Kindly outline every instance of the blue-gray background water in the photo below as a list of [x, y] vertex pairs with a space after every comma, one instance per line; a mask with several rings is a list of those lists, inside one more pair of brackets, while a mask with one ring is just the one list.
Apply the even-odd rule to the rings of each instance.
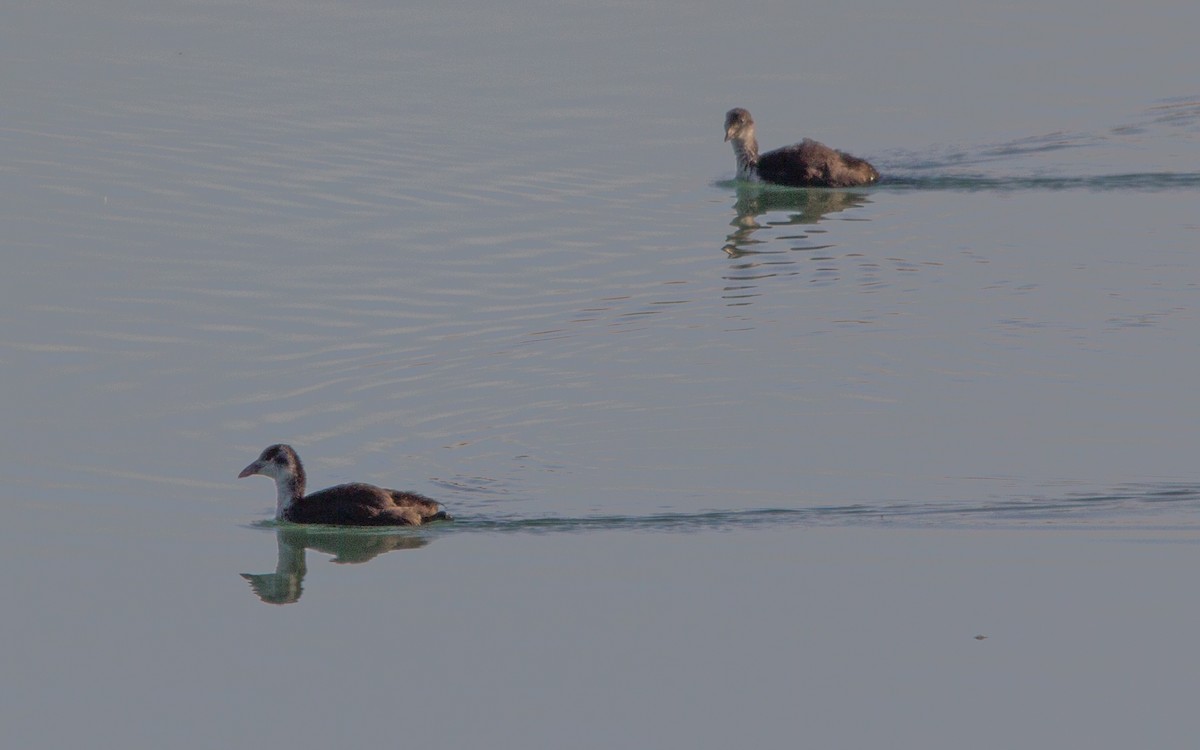
[[[0, 215], [5, 264], [0, 278], [4, 640], [0, 727], [11, 747], [320, 747], [352, 743], [452, 747], [838, 747], [1189, 746], [1195, 735], [1195, 571], [1200, 563], [1200, 398], [1200, 99], [1194, 41], [1200, 5], [847, 3], [833, 5], [636, 3], [118, 2], [20, 4], [0, 12]], [[459, 520], [430, 530], [349, 535], [275, 528], [268, 482], [233, 478], [269, 442], [295, 444], [316, 487], [362, 479], [439, 498]], [[764, 149], [811, 137], [873, 161], [886, 179], [869, 191], [769, 190], [738, 184], [720, 122], [733, 105], [753, 111]]]

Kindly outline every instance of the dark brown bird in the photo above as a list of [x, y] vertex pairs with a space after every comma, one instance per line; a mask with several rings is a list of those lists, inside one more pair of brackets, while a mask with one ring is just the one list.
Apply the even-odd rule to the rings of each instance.
[[257, 474], [274, 478], [277, 490], [276, 519], [305, 524], [323, 524], [357, 526], [385, 526], [418, 525], [435, 520], [451, 520], [438, 502], [418, 494], [394, 490], [363, 483], [352, 483], [335, 486], [305, 496], [306, 473], [295, 450], [290, 445], [276, 444], [265, 449], [256, 460], [240, 472], [239, 479]]
[[872, 184], [879, 179], [879, 174], [873, 166], [864, 160], [831, 148], [811, 139], [805, 139], [799, 143], [759, 155], [753, 119], [747, 110], [735, 107], [725, 115], [725, 141], [731, 142], [737, 159], [739, 179], [756, 180], [796, 187], [852, 187]]

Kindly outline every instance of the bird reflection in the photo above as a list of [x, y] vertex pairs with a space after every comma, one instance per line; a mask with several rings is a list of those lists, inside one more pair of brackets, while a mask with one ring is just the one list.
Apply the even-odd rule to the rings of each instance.
[[409, 531], [393, 533], [340, 528], [325, 528], [287, 525], [276, 528], [278, 552], [276, 569], [274, 573], [240, 574], [246, 579], [257, 596], [265, 603], [286, 604], [295, 602], [300, 598], [306, 569], [306, 550], [310, 548], [331, 555], [334, 563], [364, 563], [381, 554], [395, 550], [420, 548], [427, 544], [428, 540]]
[[765, 240], [754, 239], [753, 234], [764, 226], [758, 222], [758, 217], [769, 212], [787, 212], [787, 220], [769, 222], [768, 226], [782, 226], [804, 224], [817, 224], [828, 215], [867, 204], [871, 201], [865, 193], [833, 189], [793, 189], [761, 184], [739, 183], [736, 189], [735, 218], [731, 224], [736, 230], [727, 236], [724, 250], [731, 258], [761, 252], [753, 249], [754, 245], [763, 244]]

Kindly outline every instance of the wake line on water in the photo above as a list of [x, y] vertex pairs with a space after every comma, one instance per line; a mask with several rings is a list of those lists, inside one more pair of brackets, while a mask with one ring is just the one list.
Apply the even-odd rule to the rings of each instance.
[[607, 515], [576, 517], [541, 517], [499, 516], [488, 513], [453, 513], [453, 521], [418, 527], [350, 527], [289, 524], [266, 518], [250, 525], [260, 528], [274, 528], [315, 537], [352, 535], [364, 538], [399, 535], [412, 538], [455, 533], [551, 534], [612, 531], [697, 532], [784, 528], [801, 526], [820, 527], [859, 526], [949, 527], [1067, 523], [1084, 526], [1094, 522], [1109, 525], [1118, 520], [1144, 519], [1158, 513], [1171, 513], [1177, 522], [1181, 511], [1200, 511], [1200, 485], [1182, 484], [1131, 485], [1102, 493], [1083, 493], [1054, 498], [1037, 497], [971, 502], [934, 502], [902, 501], [793, 508], [769, 508], [658, 513], [643, 515]]
[[1068, 521], [1085, 524], [1090, 520], [1111, 520], [1119, 517], [1142, 516], [1167, 509], [1178, 510], [1181, 504], [1194, 504], [1200, 510], [1200, 485], [1138, 485], [1119, 489], [1109, 493], [1083, 494], [1061, 498], [1029, 498], [977, 503], [936, 503], [904, 502], [799, 508], [770, 508], [739, 510], [715, 510], [692, 513], [662, 513], [646, 515], [617, 515], [582, 517], [500, 518], [482, 515], [456, 515], [454, 523], [441, 526], [447, 530], [501, 533], [582, 533], [600, 531], [696, 532], [798, 526], [887, 525], [971, 525], [1037, 523]]
[[[925, 151], [892, 152], [892, 158], [881, 157], [876, 163], [883, 176], [877, 187], [884, 190], [1017, 191], [1025, 190], [1160, 191], [1200, 189], [1200, 172], [1191, 169], [1179, 170], [1174, 167], [1195, 168], [1193, 161], [1178, 161], [1178, 145], [1160, 145], [1181, 138], [1191, 141], [1200, 130], [1200, 100], [1193, 96], [1170, 98], [1144, 112], [1133, 121], [1095, 132], [1056, 131], [998, 143], [933, 148]], [[1089, 172], [1098, 169], [1120, 169], [1130, 157], [1138, 159], [1139, 171], [1102, 174], [1070, 174], [1074, 167], [1048, 163], [1043, 159], [1066, 160]], [[995, 167], [1010, 174], [996, 174]]]
[[1154, 172], [1083, 176], [1055, 175], [997, 177], [980, 174], [907, 174], [903, 171], [889, 171], [884, 174], [876, 184], [868, 187], [846, 188], [807, 188], [757, 183], [742, 183], [736, 180], [717, 181], [714, 186], [725, 188], [735, 187], [741, 190], [753, 190], [761, 194], [773, 194], [781, 196], [810, 193], [814, 191], [823, 193], [864, 195], [880, 192], [924, 191], [982, 192], [1051, 191], [1085, 190], [1095, 192], [1159, 192], [1200, 189], [1200, 172]]
[[874, 189], [883, 190], [942, 190], [972, 192], [976, 191], [1067, 190], [1114, 191], [1136, 191], [1145, 192], [1200, 189], [1200, 173], [1168, 172], [1147, 172], [1122, 174], [1083, 176], [1059, 176], [995, 177], [984, 175], [919, 175], [885, 174]]

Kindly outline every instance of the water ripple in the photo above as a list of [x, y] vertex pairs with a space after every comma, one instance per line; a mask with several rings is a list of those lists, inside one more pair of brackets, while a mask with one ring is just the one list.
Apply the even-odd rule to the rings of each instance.
[[579, 533], [605, 531], [697, 532], [804, 526], [891, 525], [944, 527], [1070, 523], [1093, 523], [1098, 520], [1116, 524], [1149, 516], [1161, 511], [1200, 510], [1200, 486], [1187, 484], [1149, 484], [1121, 487], [1105, 493], [1083, 493], [1052, 498], [1034, 497], [977, 502], [945, 503], [895, 502], [799, 508], [766, 508], [742, 510], [712, 510], [697, 512], [668, 512], [645, 515], [604, 515], [580, 517], [497, 517], [493, 515], [455, 515], [455, 525], [439, 527], [444, 530], [503, 533]]
[[932, 190], [971, 191], [1071, 190], [1112, 191], [1144, 191], [1191, 190], [1200, 188], [1200, 172], [1155, 172], [1083, 176], [1061, 175], [1019, 176], [999, 177], [982, 174], [946, 174], [925, 176], [900, 172], [887, 174], [879, 183], [879, 190]]

